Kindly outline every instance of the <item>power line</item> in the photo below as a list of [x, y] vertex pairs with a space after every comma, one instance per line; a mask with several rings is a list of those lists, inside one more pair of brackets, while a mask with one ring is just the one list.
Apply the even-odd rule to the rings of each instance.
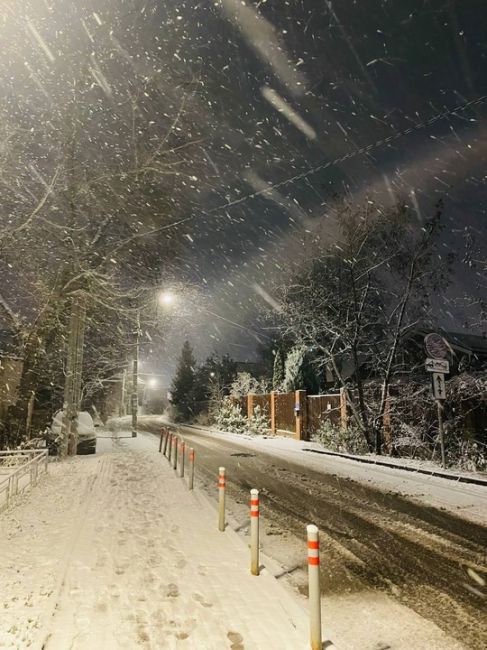
[[329, 161], [320, 164], [312, 168], [259, 190], [245, 195], [227, 203], [208, 210], [208, 213], [212, 213], [238, 205], [249, 199], [255, 198], [294, 182], [338, 164], [362, 154], [366, 154], [384, 145], [395, 141], [404, 136], [427, 127], [445, 118], [483, 103], [487, 101], [487, 95], [486, 94], [450, 109], [447, 109], [431, 117], [424, 121], [397, 132], [393, 135], [380, 139], [373, 143], [355, 150]]

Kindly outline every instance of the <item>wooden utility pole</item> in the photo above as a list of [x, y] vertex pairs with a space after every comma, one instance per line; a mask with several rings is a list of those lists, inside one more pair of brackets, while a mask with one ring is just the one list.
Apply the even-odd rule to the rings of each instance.
[[133, 370], [132, 381], [131, 409], [132, 419], [132, 437], [137, 437], [138, 397], [138, 354], [139, 346], [140, 324], [140, 315], [138, 310], [137, 315], [136, 325], [134, 333], [135, 344], [134, 345]]
[[76, 453], [78, 437], [77, 425], [81, 393], [81, 384], [84, 334], [86, 315], [86, 309], [79, 301], [72, 302], [72, 309], [70, 318], [65, 381], [60, 453], [63, 457], [68, 454], [72, 455]]
[[121, 386], [121, 396], [119, 410], [119, 416], [122, 417], [126, 415], [126, 381], [127, 371], [125, 368], [122, 373]]

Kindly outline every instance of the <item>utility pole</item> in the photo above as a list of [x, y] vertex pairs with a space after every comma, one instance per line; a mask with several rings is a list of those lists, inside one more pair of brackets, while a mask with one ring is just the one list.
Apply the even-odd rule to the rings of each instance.
[[122, 373], [121, 386], [121, 396], [119, 410], [119, 417], [123, 417], [126, 413], [126, 381], [127, 371], [125, 368]]
[[86, 322], [86, 308], [83, 301], [79, 300], [75, 307], [78, 315], [77, 322], [75, 362], [73, 377], [73, 388], [74, 418], [72, 422], [71, 434], [69, 439], [68, 450], [68, 455], [76, 455], [78, 442], [78, 418], [81, 402], [82, 377], [82, 373], [84, 350], [84, 337]]
[[137, 424], [138, 402], [138, 353], [139, 347], [140, 325], [140, 314], [137, 310], [136, 327], [134, 333], [135, 344], [134, 345], [133, 367], [132, 384], [131, 409], [132, 417], [132, 437], [137, 437]]
[[84, 335], [86, 312], [84, 305], [73, 301], [69, 325], [69, 330], [65, 382], [60, 452], [63, 457], [68, 454], [72, 455], [76, 453], [78, 434], [77, 428], [79, 407], [81, 394], [81, 382]]

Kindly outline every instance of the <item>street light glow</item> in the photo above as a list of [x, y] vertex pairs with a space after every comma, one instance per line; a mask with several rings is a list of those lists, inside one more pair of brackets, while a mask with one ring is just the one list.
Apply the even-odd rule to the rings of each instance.
[[174, 295], [169, 292], [164, 292], [160, 294], [159, 299], [161, 303], [165, 305], [169, 305], [173, 303], [175, 298]]
[[151, 377], [148, 381], [148, 386], [151, 388], [156, 388], [158, 384], [157, 378], [153, 377]]

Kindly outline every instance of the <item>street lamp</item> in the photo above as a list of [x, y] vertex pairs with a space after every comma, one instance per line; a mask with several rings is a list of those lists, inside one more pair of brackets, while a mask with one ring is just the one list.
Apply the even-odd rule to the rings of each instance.
[[172, 304], [174, 302], [175, 298], [174, 294], [173, 294], [169, 292], [162, 292], [159, 296], [159, 301], [164, 305], [168, 306]]

